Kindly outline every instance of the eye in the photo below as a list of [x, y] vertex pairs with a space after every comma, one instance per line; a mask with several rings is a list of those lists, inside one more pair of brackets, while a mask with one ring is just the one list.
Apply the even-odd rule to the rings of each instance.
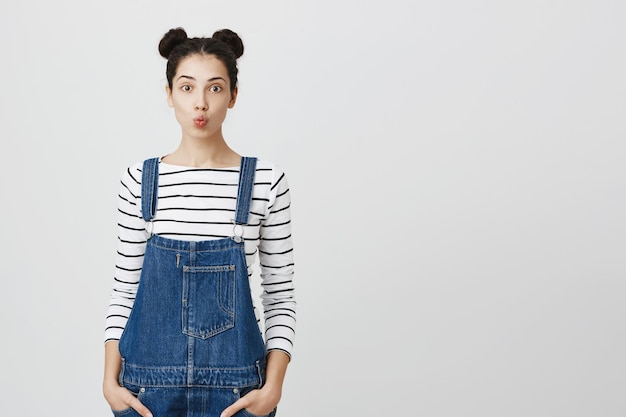
[[209, 86], [209, 91], [214, 92], [218, 92], [222, 91], [222, 87], [218, 85], [214, 85], [210, 87]]
[[183, 85], [180, 87], [182, 91], [188, 92], [192, 89], [190, 85]]

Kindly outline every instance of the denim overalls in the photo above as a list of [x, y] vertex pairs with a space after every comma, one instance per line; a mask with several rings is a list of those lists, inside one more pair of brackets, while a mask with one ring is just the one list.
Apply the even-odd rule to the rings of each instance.
[[[254, 314], [242, 235], [242, 225], [247, 224], [253, 188], [256, 159], [243, 157], [241, 161], [233, 237], [195, 242], [169, 239], [154, 235], [148, 238], [136, 300], [119, 344], [122, 361], [119, 383], [135, 394], [151, 411], [155, 417], [218, 417], [223, 410], [249, 391], [262, 386], [265, 375], [265, 345]], [[149, 222], [155, 214], [158, 188], [158, 157], [144, 161], [142, 176], [142, 217]], [[113, 412], [117, 416], [138, 416], [133, 409]], [[235, 416], [252, 416], [247, 411], [242, 410]]]

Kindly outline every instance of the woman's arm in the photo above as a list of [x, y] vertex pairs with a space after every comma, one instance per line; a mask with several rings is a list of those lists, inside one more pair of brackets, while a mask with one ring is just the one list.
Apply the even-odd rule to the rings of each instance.
[[279, 169], [274, 166], [271, 190], [269, 198], [268, 213], [260, 228], [260, 240], [258, 249], [262, 290], [261, 296], [263, 307], [265, 330], [266, 351], [280, 350], [291, 356], [295, 336], [296, 320], [296, 308], [295, 291], [293, 283], [294, 277], [294, 251], [291, 230], [291, 203], [290, 190], [285, 174]]
[[268, 350], [264, 385], [259, 389], [251, 391], [223, 411], [220, 417], [230, 417], [243, 408], [256, 415], [266, 415], [275, 409], [281, 399], [283, 384], [289, 362], [295, 334], [295, 294], [293, 284], [294, 268], [290, 210], [291, 203], [289, 189], [284, 173], [275, 167], [272, 183], [268, 216], [261, 226], [260, 241], [258, 249], [263, 291], [261, 295], [264, 309], [266, 350]]
[[141, 216], [141, 173], [139, 164], [135, 164], [124, 172], [121, 180], [118, 198], [118, 211], [117, 215], [118, 229], [118, 242], [111, 296], [106, 319], [105, 342], [119, 340], [124, 329], [133, 306], [138, 286], [148, 234], [145, 229], [145, 222]]
[[143, 259], [146, 238], [145, 223], [141, 217], [140, 201], [140, 182], [141, 174], [136, 165], [127, 170], [122, 177], [118, 199], [118, 247], [113, 284], [106, 322], [103, 391], [105, 398], [112, 409], [120, 411], [132, 407], [143, 416], [151, 416], [147, 408], [131, 393], [120, 385], [118, 380], [121, 368], [121, 356], [119, 350], [119, 338], [126, 324], [128, 317], [133, 306]]

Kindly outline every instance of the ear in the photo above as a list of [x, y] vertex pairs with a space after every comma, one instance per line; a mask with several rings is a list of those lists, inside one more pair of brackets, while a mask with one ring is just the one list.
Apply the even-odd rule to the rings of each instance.
[[172, 94], [172, 92], [168, 84], [167, 86], [166, 84], [165, 89], [167, 97], [168, 106], [171, 107], [173, 107]]
[[231, 98], [228, 105], [228, 108], [233, 108], [236, 102], [236, 100], [238, 92], [238, 87], [236, 86], [231, 94]]

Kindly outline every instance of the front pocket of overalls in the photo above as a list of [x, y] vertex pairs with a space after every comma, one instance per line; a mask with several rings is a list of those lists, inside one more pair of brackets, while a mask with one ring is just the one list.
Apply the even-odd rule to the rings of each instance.
[[[120, 410], [111, 410], [114, 416], [115, 417], [131, 417], [140, 416], [140, 414], [135, 411], [132, 407], [127, 407], [126, 409]], [[124, 387], [131, 392], [132, 395], [137, 398], [143, 403], [143, 396], [145, 389], [139, 387], [139, 386], [127, 384], [123, 384]]]
[[182, 301], [183, 313], [183, 333], [197, 338], [206, 339], [233, 327], [235, 319], [235, 265], [221, 265], [219, 266], [183, 266], [183, 297]]
[[[277, 408], [276, 408], [268, 414], [264, 415], [257, 415], [252, 413], [244, 408], [234, 415], [234, 417], [272, 417], [276, 416]], [[238, 390], [238, 393], [234, 396], [236, 397], [233, 402], [238, 400], [246, 395], [251, 391], [258, 388], [256, 387], [245, 387]]]

